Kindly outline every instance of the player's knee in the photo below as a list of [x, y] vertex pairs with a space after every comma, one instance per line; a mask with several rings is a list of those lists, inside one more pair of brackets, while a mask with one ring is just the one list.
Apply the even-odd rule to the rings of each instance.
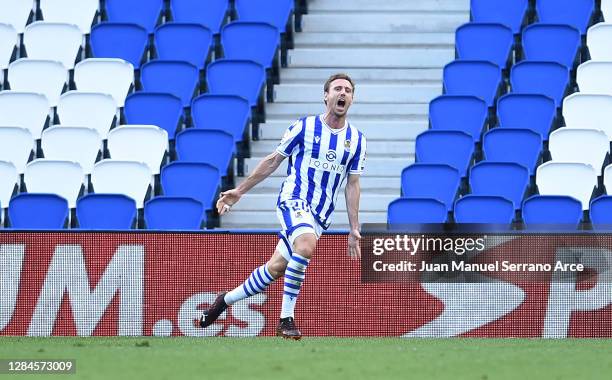
[[271, 276], [275, 279], [277, 279], [282, 276], [284, 275], [285, 270], [287, 266], [287, 262], [283, 260], [270, 260], [267, 265], [269, 271]]
[[295, 241], [294, 244], [294, 251], [304, 257], [310, 259], [312, 256], [316, 247], [317, 240], [315, 236], [311, 234], [300, 235]]

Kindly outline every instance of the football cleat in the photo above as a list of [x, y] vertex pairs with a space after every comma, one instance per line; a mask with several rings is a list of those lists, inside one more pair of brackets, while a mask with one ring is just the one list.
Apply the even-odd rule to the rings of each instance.
[[216, 321], [221, 314], [227, 309], [228, 305], [224, 302], [224, 297], [228, 292], [223, 292], [218, 295], [213, 303], [209, 309], [205, 310], [200, 318], [199, 323], [200, 327], [205, 328], [209, 326]]
[[276, 329], [276, 335], [282, 337], [286, 339], [292, 339], [297, 340], [301, 339], [302, 335], [298, 328], [296, 327], [295, 322], [293, 317], [289, 317], [285, 318], [279, 319], [279, 323]]

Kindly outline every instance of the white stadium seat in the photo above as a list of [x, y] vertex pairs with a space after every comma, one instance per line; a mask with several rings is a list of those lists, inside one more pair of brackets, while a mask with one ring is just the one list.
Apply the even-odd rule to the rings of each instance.
[[612, 39], [612, 23], [608, 22], [609, 23], [599, 23], [590, 27], [587, 32], [587, 44], [592, 60], [601, 61], [612, 61], [612, 44], [609, 43]]
[[112, 159], [130, 161], [137, 161], [146, 163], [149, 167], [154, 175], [159, 174], [161, 164], [165, 154], [168, 150], [168, 136], [165, 130], [156, 126], [150, 125], [124, 125], [110, 131], [108, 135], [108, 150]]
[[91, 26], [99, 7], [99, 0], [40, 0], [40, 8], [44, 21], [57, 22], [73, 24], [77, 25], [83, 34], [89, 34], [91, 30]]
[[600, 5], [603, 16], [605, 21], [609, 22], [612, 21], [612, 1], [610, 0], [601, 0], [601, 4]]
[[54, 107], [57, 105], [59, 98], [68, 79], [68, 71], [61, 62], [57, 61], [22, 58], [10, 63], [8, 71], [8, 80], [12, 90], [32, 92], [40, 93], [46, 96], [50, 106]]
[[570, 127], [594, 129], [598, 129], [604, 131], [608, 136], [609, 140], [612, 140], [612, 95], [603, 95], [575, 93], [563, 99], [563, 115], [566, 125]]
[[0, 92], [0, 126], [15, 126], [28, 129], [34, 139], [40, 139], [41, 132], [45, 125], [49, 112], [49, 104], [47, 99], [43, 94], [10, 90]]
[[586, 94], [591, 94], [612, 95], [612, 62], [594, 61], [587, 61], [577, 67], [577, 82], [580, 92]]
[[0, 13], [0, 23], [11, 24], [19, 34], [23, 33], [30, 14], [34, 8], [34, 2], [31, 0], [0, 0], [0, 9], [2, 10]]
[[70, 69], [74, 67], [76, 59], [83, 41], [83, 35], [77, 25], [52, 22], [38, 21], [26, 26], [24, 34], [24, 44], [28, 58], [34, 59], [53, 60], [61, 62], [65, 68]]
[[85, 175], [91, 174], [97, 157], [102, 145], [102, 141], [99, 135], [95, 129], [80, 127], [68, 127], [57, 125], [43, 131], [41, 142], [41, 146], [46, 159], [70, 161], [77, 162], [82, 168]]
[[598, 175], [601, 173], [602, 167], [607, 154], [610, 148], [610, 143], [607, 135], [601, 130], [564, 127], [566, 128], [560, 128], [552, 132], [549, 137], [549, 148], [553, 161], [564, 162], [577, 162], [591, 165], [596, 171]]
[[609, 165], [605, 167], [603, 174], [603, 181], [605, 188], [606, 186], [606, 191], [608, 195], [612, 195], [612, 164]]
[[123, 194], [130, 197], [136, 201], [137, 208], [143, 208], [143, 204], [151, 181], [152, 175], [151, 171], [145, 163], [132, 161], [125, 161], [106, 159], [95, 164], [91, 177], [91, 181], [95, 193], [114, 193]]
[[17, 46], [19, 40], [17, 32], [14, 27], [8, 24], [4, 24], [0, 23], [0, 69], [7, 69], [14, 50]]
[[134, 82], [134, 68], [130, 63], [121, 59], [109, 58], [90, 58], [80, 62], [75, 66], [74, 79], [77, 90], [81, 91], [105, 93], [111, 95], [115, 100], [117, 107], [123, 107], [126, 97], [131, 86]]
[[106, 139], [117, 111], [116, 103], [112, 96], [108, 94], [77, 91], [70, 91], [61, 95], [57, 108], [57, 113], [61, 124], [65, 126], [82, 126], [95, 129], [102, 139]]
[[24, 175], [24, 182], [28, 193], [52, 193], [64, 197], [68, 202], [70, 208], [76, 207], [76, 202], [83, 183], [84, 174], [80, 165], [75, 162], [44, 159], [36, 159], [29, 163], [26, 167]]
[[24, 173], [26, 165], [35, 146], [35, 142], [29, 130], [25, 128], [17, 127], [0, 127], [0, 160], [10, 162], [15, 166], [19, 174]]
[[16, 185], [18, 185], [19, 181], [19, 174], [14, 164], [10, 162], [0, 161], [0, 207], [6, 209], [8, 206]]
[[582, 204], [584, 210], [588, 210], [590, 199], [594, 189], [597, 185], [597, 173], [593, 167], [587, 164], [549, 161], [539, 166], [536, 173], [536, 182], [540, 195], [565, 195], [573, 197], [579, 200]]

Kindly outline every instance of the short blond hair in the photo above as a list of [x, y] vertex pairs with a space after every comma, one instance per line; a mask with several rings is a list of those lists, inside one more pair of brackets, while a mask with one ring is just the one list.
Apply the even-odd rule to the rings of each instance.
[[327, 80], [324, 85], [324, 92], [328, 92], [329, 90], [330, 84], [335, 80], [340, 79], [344, 79], [348, 81], [351, 85], [353, 89], [354, 92], [355, 88], [355, 85], [353, 81], [348, 74], [342, 73], [338, 73], [330, 76]]

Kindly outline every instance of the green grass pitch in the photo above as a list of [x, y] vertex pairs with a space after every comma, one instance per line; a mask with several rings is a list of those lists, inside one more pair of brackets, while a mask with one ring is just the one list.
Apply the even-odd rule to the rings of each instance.
[[[76, 375], [25, 375], [19, 378], [120, 379], [267, 379], [374, 379], [378, 380], [395, 379], [475, 379], [479, 380], [508, 379], [612, 379], [612, 339], [571, 339], [555, 340], [533, 339], [460, 339], [342, 338], [305, 338], [298, 342], [272, 338], [136, 338], [114, 337], [62, 338], [0, 337], [0, 359], [26, 358], [33, 359], [77, 359]], [[0, 374], [0, 380], [9, 376]]]

